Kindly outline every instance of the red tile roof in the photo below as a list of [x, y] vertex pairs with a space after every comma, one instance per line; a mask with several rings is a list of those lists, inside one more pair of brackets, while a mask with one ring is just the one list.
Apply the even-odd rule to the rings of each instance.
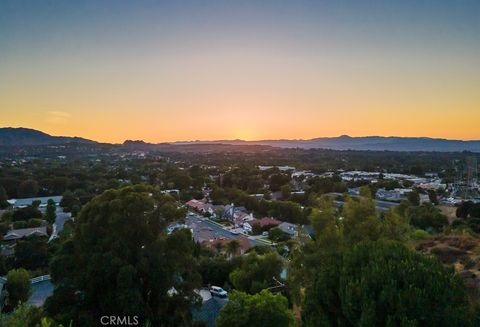
[[259, 225], [262, 227], [270, 226], [272, 225], [276, 225], [274, 226], [281, 224], [282, 222], [272, 217], [262, 217], [264, 218], [253, 220], [255, 221], [250, 221], [249, 224], [253, 226], [254, 225]]

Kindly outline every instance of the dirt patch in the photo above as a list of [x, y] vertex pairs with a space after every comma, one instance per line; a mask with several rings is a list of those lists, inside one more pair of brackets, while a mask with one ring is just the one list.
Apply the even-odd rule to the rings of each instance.
[[445, 266], [453, 266], [465, 282], [466, 285], [470, 288], [480, 289], [480, 240], [471, 236], [465, 235], [442, 235], [428, 240], [418, 241], [415, 247], [417, 251], [437, 257]]

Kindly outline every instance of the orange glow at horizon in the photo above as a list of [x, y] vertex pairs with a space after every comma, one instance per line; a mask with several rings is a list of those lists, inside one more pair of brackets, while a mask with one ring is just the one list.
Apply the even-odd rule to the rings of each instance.
[[78, 136], [102, 142], [120, 143], [127, 139], [141, 139], [148, 142], [237, 139], [253, 140], [276, 139], [306, 139], [344, 135], [357, 136], [419, 136], [480, 141], [480, 22], [477, 15], [480, 4], [473, 2], [468, 6], [454, 3], [388, 2], [370, 3], [327, 1], [246, 1], [156, 2], [151, 4], [126, 2], [114, 10], [108, 2], [93, 1], [85, 6], [76, 2], [46, 6], [24, 2], [0, 3], [0, 29], [6, 37], [0, 37], [0, 127], [24, 127], [37, 129], [53, 135]]

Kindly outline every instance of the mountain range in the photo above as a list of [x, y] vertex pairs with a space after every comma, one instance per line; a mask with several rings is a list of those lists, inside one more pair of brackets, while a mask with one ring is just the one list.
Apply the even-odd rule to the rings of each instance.
[[[209, 142], [208, 143], [217, 143], [237, 145], [242, 144], [252, 144], [286, 148], [320, 149], [347, 150], [393, 151], [426, 151], [449, 152], [458, 152], [463, 151], [480, 152], [480, 140], [465, 141], [461, 140], [452, 140], [439, 138], [417, 137], [399, 137], [391, 136], [387, 137], [379, 136], [353, 137], [347, 135], [343, 135], [338, 137], [324, 137], [305, 140], [269, 140], [251, 141], [235, 140], [231, 141], [225, 140]], [[198, 143], [206, 143], [206, 142], [195, 141]], [[183, 144], [192, 142], [182, 142]]]
[[37, 130], [25, 128], [15, 128], [8, 127], [4, 128], [0, 128], [0, 146], [20, 146], [43, 145], [53, 145], [73, 143], [78, 143], [93, 144], [97, 142], [86, 139], [79, 137], [53, 136]]
[[[397, 137], [393, 136], [387, 137], [379, 136], [351, 137], [347, 135], [343, 135], [338, 137], [324, 137], [305, 140], [263, 140], [255, 141], [233, 140], [199, 141], [178, 142], [154, 144], [141, 141], [124, 141], [123, 146], [130, 148], [148, 149], [151, 148], [180, 145], [188, 145], [192, 146], [197, 145], [213, 144], [236, 145], [261, 145], [284, 148], [351, 150], [392, 151], [423, 151], [456, 152], [465, 151], [480, 152], [480, 140], [475, 140], [469, 141], [422, 137]], [[0, 146], [52, 145], [72, 143], [95, 144], [98, 142], [78, 137], [54, 136], [36, 130], [24, 128], [0, 128]]]

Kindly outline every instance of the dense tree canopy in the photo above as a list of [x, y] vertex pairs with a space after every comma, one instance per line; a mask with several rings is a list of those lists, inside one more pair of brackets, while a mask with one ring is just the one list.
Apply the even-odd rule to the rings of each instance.
[[410, 250], [400, 243], [380, 241], [375, 242], [367, 241], [348, 249], [343, 255], [331, 256], [318, 267], [313, 287], [307, 289], [303, 310], [303, 320], [306, 326], [467, 326], [469, 323], [467, 294], [462, 282], [458, 276], [447, 270], [436, 260]]
[[7, 203], [8, 197], [8, 196], [4, 187], [0, 185], [0, 209], [6, 208], [8, 205], [8, 201]]
[[172, 219], [185, 214], [185, 210], [172, 211], [173, 198], [167, 195], [162, 195], [149, 187], [136, 186], [115, 190], [110, 190], [95, 198], [85, 206], [77, 219], [73, 239], [67, 239], [52, 260], [51, 275], [57, 286], [53, 296], [46, 303], [48, 314], [61, 321], [67, 322], [71, 319], [85, 325], [94, 325], [98, 320], [99, 315], [140, 315], [142, 319], [148, 319], [154, 323], [183, 324], [189, 320], [189, 308], [196, 300], [193, 290], [201, 280], [195, 269], [194, 246], [189, 230], [179, 230], [167, 236], [164, 231], [168, 222]]
[[19, 184], [17, 191], [18, 197], [23, 198], [33, 197], [37, 196], [37, 195], [39, 191], [39, 186], [37, 181], [35, 180], [29, 179]]
[[257, 255], [256, 252], [252, 252], [244, 258], [241, 266], [233, 271], [230, 275], [230, 279], [234, 287], [238, 290], [253, 294], [271, 286], [275, 283], [273, 278], [279, 278], [283, 265], [281, 258], [276, 253], [272, 252], [261, 255]]
[[288, 309], [288, 303], [286, 298], [281, 295], [274, 295], [266, 290], [264, 290], [252, 296], [242, 292], [234, 292], [230, 297], [229, 301], [222, 309], [219, 316], [216, 321], [217, 327], [235, 327], [264, 326], [287, 327], [292, 325], [294, 321], [294, 317], [292, 311]]
[[18, 241], [15, 248], [15, 267], [22, 267], [31, 270], [47, 267], [48, 255], [48, 251], [47, 238], [44, 236], [33, 235]]
[[17, 269], [9, 271], [7, 275], [7, 280], [6, 289], [8, 293], [8, 306], [10, 309], [15, 307], [20, 304], [26, 302], [30, 294], [30, 288], [31, 286], [30, 281], [30, 277], [29, 272], [22, 268]]
[[55, 202], [51, 199], [50, 198], [47, 202], [47, 206], [45, 214], [45, 218], [48, 222], [52, 224], [55, 222], [56, 216], [56, 206]]

